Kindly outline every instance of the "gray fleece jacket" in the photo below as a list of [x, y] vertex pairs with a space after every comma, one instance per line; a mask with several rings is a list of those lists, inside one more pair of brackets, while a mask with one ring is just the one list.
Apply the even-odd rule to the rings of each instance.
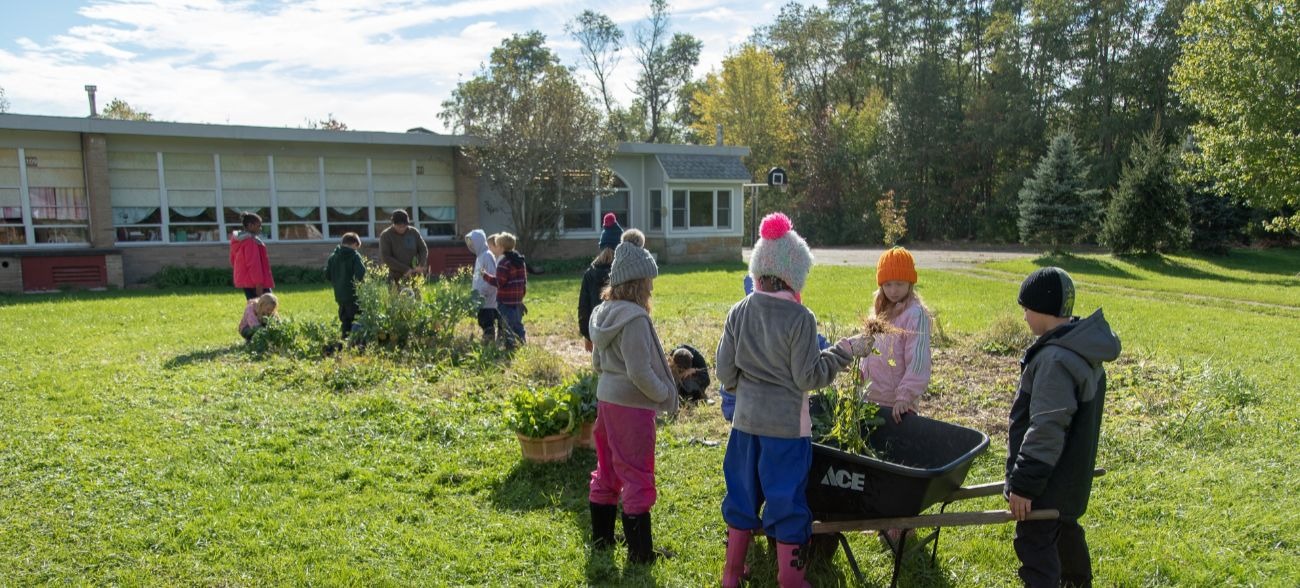
[[593, 349], [593, 365], [599, 375], [597, 394], [598, 400], [629, 407], [649, 409], [666, 412], [675, 412], [678, 408], [678, 395], [665, 355], [646, 309], [629, 301], [614, 300], [601, 303], [593, 310], [589, 325]]
[[806, 406], [806, 392], [826, 386], [852, 361], [852, 356], [835, 345], [819, 352], [816, 319], [813, 313], [801, 304], [771, 296], [753, 293], [734, 305], [728, 314], [718, 349], [715, 368], [721, 386], [735, 393], [736, 401], [733, 425], [736, 429], [754, 435], [793, 439], [801, 437], [801, 418]]

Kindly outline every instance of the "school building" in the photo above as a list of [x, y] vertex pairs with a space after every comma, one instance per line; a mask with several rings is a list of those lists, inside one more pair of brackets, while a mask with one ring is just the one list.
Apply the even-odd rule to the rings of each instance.
[[[406, 209], [429, 245], [431, 269], [440, 270], [473, 262], [460, 237], [473, 227], [493, 232], [510, 229], [509, 212], [490, 186], [471, 170], [461, 149], [474, 139], [416, 129], [406, 133], [321, 130], [0, 114], [0, 292], [44, 291], [66, 287], [122, 287], [142, 283], [165, 266], [229, 267], [228, 234], [239, 227], [239, 213], [250, 211], [260, 214], [273, 266], [320, 266], [346, 231], [362, 235], [365, 255], [377, 259], [377, 239], [394, 210]], [[753, 180], [741, 160], [749, 148], [737, 147], [621, 143], [611, 161], [616, 187], [613, 195], [570, 206], [563, 212], [558, 241], [534, 255], [551, 259], [594, 256], [603, 213], [615, 212], [623, 226], [641, 228], [661, 263], [741, 260], [743, 185]]]

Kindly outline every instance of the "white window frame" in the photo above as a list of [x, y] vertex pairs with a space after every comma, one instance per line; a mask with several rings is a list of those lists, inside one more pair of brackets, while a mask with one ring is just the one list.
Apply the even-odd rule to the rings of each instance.
[[[602, 231], [601, 220], [607, 211], [602, 208], [601, 203], [605, 198], [598, 196], [592, 196], [593, 228], [565, 229], [563, 213], [558, 221], [560, 234], [565, 237], [590, 237], [594, 235], [599, 235]], [[636, 226], [633, 220], [634, 212], [636, 208], [634, 204], [634, 193], [631, 185], [620, 173], [612, 172], [613, 176], [617, 178], [624, 186], [614, 189], [614, 192], [627, 192], [627, 205], [626, 214], [627, 218], [619, 219], [620, 225], [626, 228]]]
[[[34, 220], [27, 167], [27, 151], [25, 147], [15, 147], [17, 154], [17, 162], [19, 177], [18, 191], [21, 205], [23, 228], [25, 243], [0, 245], [0, 250], [19, 250], [37, 248], [72, 249], [80, 249], [89, 248], [91, 231], [89, 218], [85, 224], [47, 224], [37, 225]], [[85, 242], [59, 243], [36, 243], [36, 233], [37, 229], [84, 229], [87, 238]], [[90, 208], [90, 196], [88, 188], [83, 186], [85, 192], [86, 204], [88, 215]], [[17, 227], [17, 224], [4, 224], [8, 227]], [[84, 170], [84, 159], [82, 165]], [[15, 186], [4, 186], [11, 188]]]
[[[707, 184], [701, 183], [693, 183], [671, 184], [663, 188], [667, 196], [667, 206], [663, 230], [668, 234], [712, 234], [723, 235], [737, 233], [737, 217], [736, 196], [739, 190], [737, 184], [729, 181], [724, 184], [720, 183]], [[713, 224], [706, 226], [692, 226], [690, 218], [691, 200], [691, 192], [709, 192], [712, 198]], [[675, 192], [685, 192], [687, 197], [685, 212], [685, 227], [676, 227], [673, 217], [675, 211]], [[728, 191], [728, 214], [729, 226], [720, 226], [719, 222], [719, 191]]]

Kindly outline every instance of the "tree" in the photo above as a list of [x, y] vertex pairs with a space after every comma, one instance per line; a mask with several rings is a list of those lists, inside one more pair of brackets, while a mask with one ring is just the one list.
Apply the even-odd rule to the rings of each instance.
[[1135, 141], [1130, 151], [1130, 161], [1123, 167], [1116, 195], [1109, 204], [1106, 218], [1102, 226], [1101, 238], [1114, 254], [1171, 252], [1187, 247], [1191, 237], [1188, 203], [1182, 189], [1175, 184], [1170, 155], [1157, 128]]
[[690, 34], [676, 33], [669, 37], [669, 17], [667, 0], [651, 0], [651, 14], [648, 22], [637, 29], [634, 35], [634, 55], [642, 70], [635, 83], [637, 93], [643, 102], [649, 127], [644, 136], [644, 141], [652, 143], [672, 141], [674, 130], [666, 119], [672, 111], [672, 101], [679, 96], [679, 88], [691, 80], [692, 70], [698, 62], [702, 43]]
[[154, 120], [152, 114], [143, 110], [138, 110], [122, 99], [114, 97], [104, 108], [101, 114], [102, 118], [119, 120], [140, 121], [150, 121]]
[[1046, 154], [1036, 167], [1034, 175], [1027, 179], [1019, 193], [1019, 215], [1018, 226], [1022, 243], [1047, 243], [1053, 252], [1062, 252], [1065, 246], [1081, 242], [1096, 218], [1096, 203], [1100, 190], [1086, 188], [1088, 169], [1071, 133], [1065, 132], [1054, 137]]
[[0, 87], [0, 113], [4, 113], [8, 112], [9, 104], [3, 87]]
[[510, 37], [492, 51], [489, 64], [473, 78], [457, 85], [450, 99], [443, 102], [440, 117], [452, 130], [476, 137], [482, 142], [467, 149], [468, 158], [504, 201], [523, 252], [530, 255], [538, 245], [554, 238], [566, 205], [604, 192], [609, 177], [608, 164], [615, 141], [601, 122], [601, 114], [571, 74], [545, 44], [545, 36], [536, 31]]
[[[585, 10], [577, 17], [565, 25], [565, 31], [580, 44], [580, 51], [586, 65], [591, 71], [596, 80], [595, 87], [604, 106], [607, 120], [613, 123], [619, 121], [615, 116], [616, 106], [609, 90], [609, 77], [619, 61], [618, 53], [622, 48], [624, 34], [608, 16], [591, 10]], [[622, 135], [622, 130], [618, 127], [613, 127], [616, 133]]]
[[1223, 194], [1232, 194], [1260, 208], [1293, 211], [1271, 225], [1277, 229], [1300, 230], [1300, 185], [1300, 164], [1296, 164], [1300, 146], [1300, 55], [1296, 42], [1300, 37], [1300, 11], [1292, 1], [1205, 0], [1188, 7], [1179, 32], [1184, 40], [1183, 54], [1173, 70], [1173, 84], [1185, 102], [1197, 110], [1201, 118], [1191, 128], [1198, 148], [1186, 154], [1196, 179], [1212, 183]]
[[310, 129], [334, 131], [349, 131], [349, 126], [345, 123], [336, 119], [332, 113], [329, 113], [326, 119], [320, 120], [306, 119], [306, 128]]
[[752, 172], [765, 171], [773, 166], [786, 164], [794, 142], [792, 112], [789, 88], [783, 79], [783, 69], [770, 52], [747, 43], [735, 53], [724, 59], [721, 73], [710, 73], [694, 96], [694, 109], [699, 118], [692, 127], [700, 137], [711, 137], [717, 124], [723, 125], [724, 143], [731, 145], [748, 145], [752, 150], [747, 162]]

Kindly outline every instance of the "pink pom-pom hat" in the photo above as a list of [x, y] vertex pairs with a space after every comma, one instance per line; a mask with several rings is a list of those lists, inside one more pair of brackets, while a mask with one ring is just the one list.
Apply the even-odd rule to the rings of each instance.
[[763, 275], [779, 277], [797, 293], [801, 293], [804, 288], [813, 260], [811, 252], [805, 241], [793, 228], [793, 224], [787, 215], [778, 212], [766, 215], [760, 224], [759, 233], [760, 237], [755, 244], [750, 261], [750, 274], [756, 280]]

